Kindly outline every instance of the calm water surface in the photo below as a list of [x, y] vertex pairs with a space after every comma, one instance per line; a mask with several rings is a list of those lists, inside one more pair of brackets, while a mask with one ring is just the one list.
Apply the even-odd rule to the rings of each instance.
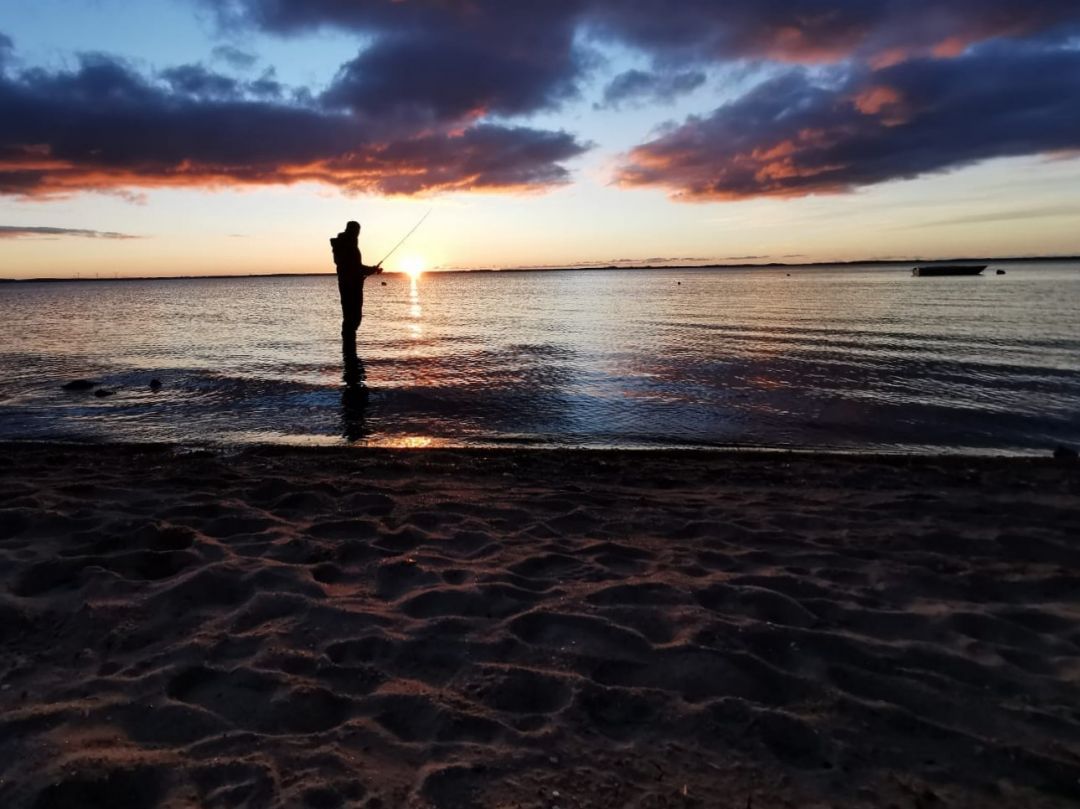
[[[3, 284], [0, 291], [0, 439], [132, 440], [195, 443], [350, 443], [404, 446], [520, 444], [562, 446], [728, 446], [823, 448], [851, 451], [1042, 453], [1060, 443], [1080, 445], [1080, 264], [1001, 265], [979, 278], [915, 279], [904, 268], [844, 267], [788, 270], [693, 270], [443, 274], [370, 280], [360, 341], [364, 387], [343, 385], [336, 284], [332, 277]], [[62, 382], [88, 377], [117, 392], [108, 398], [61, 391]], [[152, 377], [165, 383], [158, 393], [148, 389]]]

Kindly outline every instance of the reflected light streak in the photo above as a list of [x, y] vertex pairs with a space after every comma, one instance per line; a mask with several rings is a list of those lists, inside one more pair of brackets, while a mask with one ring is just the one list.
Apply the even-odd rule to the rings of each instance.
[[382, 440], [374, 443], [380, 446], [385, 447], [405, 449], [422, 449], [442, 445], [446, 442], [437, 442], [434, 438], [425, 436], [403, 436]]
[[410, 329], [413, 335], [414, 339], [420, 337], [423, 331], [420, 321], [422, 317], [422, 308], [420, 302], [418, 284], [418, 275], [410, 275], [410, 314], [414, 322], [410, 324]]

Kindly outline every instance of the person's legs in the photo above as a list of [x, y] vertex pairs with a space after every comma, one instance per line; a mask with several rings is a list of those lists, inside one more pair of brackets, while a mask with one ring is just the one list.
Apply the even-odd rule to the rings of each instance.
[[354, 306], [343, 310], [342, 329], [342, 337], [350, 337], [355, 340], [356, 333], [360, 325], [361, 319], [360, 311], [358, 306]]
[[343, 307], [343, 318], [342, 331], [343, 337], [347, 334], [355, 341], [357, 331], [361, 324], [362, 319], [363, 297], [362, 287], [350, 295], [350, 301], [348, 305]]
[[355, 331], [350, 331], [343, 325], [342, 334], [342, 351], [344, 360], [346, 364], [356, 360], [357, 355], [356, 340]]
[[343, 348], [343, 353], [348, 357], [356, 355], [356, 333], [361, 321], [362, 313], [362, 286], [346, 276], [339, 274], [338, 281], [342, 313], [342, 325], [341, 329]]

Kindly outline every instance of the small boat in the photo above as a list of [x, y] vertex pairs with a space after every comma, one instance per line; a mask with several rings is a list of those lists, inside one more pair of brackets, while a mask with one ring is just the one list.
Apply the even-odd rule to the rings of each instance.
[[920, 277], [965, 276], [973, 276], [978, 275], [984, 271], [988, 265], [982, 265], [941, 264], [937, 265], [932, 265], [916, 267], [912, 270], [913, 276]]

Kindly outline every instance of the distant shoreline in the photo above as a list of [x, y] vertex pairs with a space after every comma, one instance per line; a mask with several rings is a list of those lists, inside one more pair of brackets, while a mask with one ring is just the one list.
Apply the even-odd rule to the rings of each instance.
[[[562, 272], [640, 270], [733, 269], [808, 269], [826, 267], [871, 266], [906, 266], [920, 264], [963, 263], [1048, 263], [1066, 261], [1080, 261], [1080, 255], [1061, 256], [977, 257], [935, 259], [889, 259], [860, 261], [831, 261], [792, 263], [780, 262], [758, 263], [729, 263], [670, 265], [597, 265], [542, 267], [521, 267], [439, 270], [427, 271], [427, 274], [515, 273], [538, 272]], [[215, 275], [201, 275], [84, 277], [80, 276], [20, 278], [0, 278], [0, 283], [29, 283], [190, 280], [198, 279], [215, 280], [253, 278], [282, 278], [324, 276], [334, 276], [333, 272], [293, 272], [289, 273], [262, 273]], [[408, 275], [402, 272], [387, 272], [386, 275]]]

